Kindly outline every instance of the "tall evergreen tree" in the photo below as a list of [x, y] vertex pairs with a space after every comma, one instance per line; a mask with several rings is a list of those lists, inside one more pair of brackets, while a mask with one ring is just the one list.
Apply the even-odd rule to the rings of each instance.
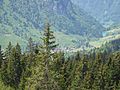
[[5, 59], [2, 63], [1, 70], [1, 76], [2, 80], [5, 85], [9, 85], [10, 81], [9, 79], [8, 72], [11, 72], [7, 69], [10, 69], [10, 65], [11, 67], [10, 62], [12, 61], [11, 56], [13, 46], [12, 45], [10, 41], [9, 44], [7, 48], [6, 47], [5, 56], [6, 58]]
[[15, 89], [17, 89], [19, 85], [22, 71], [21, 60], [21, 49], [19, 44], [17, 43], [16, 47], [12, 48], [12, 46], [10, 42], [6, 51], [6, 60], [3, 62], [2, 69], [3, 70], [5, 71], [2, 71], [2, 79], [5, 85], [12, 87]]
[[[26, 69], [24, 73], [27, 75], [23, 75], [25, 76], [22, 78], [27, 78], [31, 77], [32, 73], [32, 68], [35, 67], [35, 61], [36, 63], [35, 57], [36, 53], [35, 52], [35, 48], [34, 43], [31, 37], [30, 37], [28, 41], [27, 50], [27, 52], [26, 57], [27, 55], [26, 62], [27, 60], [26, 65], [25, 69]], [[30, 82], [27, 82], [29, 89], [30, 87]]]
[[44, 72], [44, 79], [46, 83], [46, 89], [49, 90], [50, 90], [51, 86], [49, 84], [51, 80], [50, 81], [51, 77], [50, 74], [51, 76], [50, 71], [50, 64], [53, 57], [52, 57], [54, 53], [53, 52], [55, 51], [53, 51], [57, 46], [57, 44], [55, 44], [55, 38], [53, 34], [53, 31], [50, 30], [50, 25], [51, 24], [47, 23], [44, 31], [44, 35], [42, 39], [43, 40], [43, 44], [41, 48], [42, 52], [40, 52], [44, 54], [43, 58], [44, 56], [44, 63], [45, 67]]
[[14, 80], [15, 87], [19, 88], [18, 87], [20, 82], [22, 72], [21, 59], [21, 48], [19, 44], [17, 43], [16, 47], [14, 48], [12, 54], [14, 58], [13, 61], [13, 65], [14, 71], [13, 73], [14, 75], [13, 74], [14, 78], [13, 76]]
[[33, 41], [31, 37], [30, 37], [28, 41], [27, 50], [27, 67], [26, 68], [28, 72], [27, 71], [28, 74], [28, 78], [31, 74], [31, 69], [34, 65], [35, 61], [35, 50], [33, 49], [35, 49]]
[[41, 44], [39, 48], [39, 53], [37, 54], [35, 59], [36, 63], [35, 68], [34, 66], [34, 71], [31, 73], [33, 74], [31, 78], [29, 80], [32, 82], [30, 83], [34, 83], [33, 86], [35, 85], [35, 88], [38, 90], [42, 90], [40, 89], [47, 90], [57, 90], [57, 89], [53, 87], [57, 86], [52, 76], [52, 65], [54, 58], [55, 53], [55, 49], [57, 46], [56, 41], [55, 43], [55, 38], [53, 34], [53, 31], [50, 30], [50, 25], [48, 22], [45, 27], [44, 33], [42, 38], [41, 39], [43, 43], [42, 42], [42, 46]]

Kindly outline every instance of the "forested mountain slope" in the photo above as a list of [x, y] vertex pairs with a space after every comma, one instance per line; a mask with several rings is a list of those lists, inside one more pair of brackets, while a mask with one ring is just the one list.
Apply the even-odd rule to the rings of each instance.
[[[0, 0], [0, 32], [2, 41], [0, 41], [0, 44], [5, 45], [7, 41], [19, 42], [23, 44], [21, 45], [25, 44], [29, 37], [31, 37], [35, 40], [38, 41], [38, 39], [40, 36], [39, 31], [42, 31], [45, 23], [48, 20], [51, 25], [52, 30], [54, 30], [57, 36], [58, 37], [62, 37], [57, 33], [60, 33], [68, 38], [71, 37], [69, 34], [73, 36], [73, 40], [79, 35], [83, 37], [100, 37], [102, 36], [102, 32], [104, 29], [96, 20], [81, 9], [75, 5], [69, 0]], [[72, 40], [68, 43], [73, 43]], [[62, 41], [62, 42], [64, 41], [60, 40], [58, 41]]]
[[18, 42], [15, 46], [13, 44], [9, 42], [9, 44], [5, 50], [4, 52], [1, 47], [0, 45], [0, 86], [1, 90], [30, 90], [83, 90], [120, 90], [120, 52], [116, 50], [120, 49], [119, 45], [120, 41], [120, 39], [112, 41], [106, 44], [105, 50], [104, 47], [94, 49], [89, 52], [84, 52], [81, 51], [67, 57], [65, 56], [65, 52], [59, 51], [61, 52], [54, 52], [55, 49], [57, 49], [58, 44], [57, 44], [54, 36], [52, 31], [49, 29], [51, 25], [47, 24], [45, 29], [43, 33], [43, 37], [41, 37], [41, 39], [43, 43], [37, 47], [33, 45], [34, 42], [30, 38], [27, 48], [27, 52], [22, 53], [21, 51], [21, 47]]

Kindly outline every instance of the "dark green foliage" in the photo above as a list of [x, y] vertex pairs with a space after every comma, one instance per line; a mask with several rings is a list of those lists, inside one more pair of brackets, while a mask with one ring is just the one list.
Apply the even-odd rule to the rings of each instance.
[[65, 62], [64, 53], [62, 52], [58, 52], [60, 53], [57, 53], [55, 57], [53, 58], [55, 58], [52, 69], [53, 69], [54, 73], [54, 78], [57, 83], [58, 83], [60, 90], [65, 90], [66, 86], [66, 85], [65, 81], [66, 83], [65, 78], [65, 72], [66, 66]]
[[0, 69], [2, 65], [2, 63], [4, 59], [3, 51], [1, 49], [1, 44], [0, 47]]
[[1, 77], [3, 81], [4, 84], [7, 85], [8, 85], [9, 81], [8, 72], [10, 72], [10, 71], [6, 69], [10, 69], [10, 64], [9, 64], [11, 61], [11, 57], [10, 56], [12, 52], [12, 46], [10, 41], [9, 44], [7, 48], [6, 47], [5, 57], [6, 57], [4, 61], [2, 61], [1, 72]]
[[[54, 64], [52, 63], [54, 63], [54, 59], [58, 57], [54, 57], [56, 56], [55, 48], [57, 47], [56, 41], [55, 43], [55, 38], [53, 34], [53, 31], [50, 30], [50, 26], [48, 22], [45, 27], [45, 28], [42, 39], [42, 43], [39, 47], [35, 47], [35, 61], [35, 66], [31, 68], [30, 69], [32, 73], [30, 74], [32, 74], [29, 80], [30, 84], [29, 82], [28, 88], [32, 88], [33, 87], [34, 89], [41, 90], [41, 89], [45, 90], [49, 90], [53, 89], [54, 90], [58, 90], [55, 88], [59, 88], [56, 86], [58, 86], [56, 82], [53, 78], [54, 78], [53, 76], [53, 72], [54, 72], [53, 68], [52, 68]], [[32, 54], [27, 58], [31, 57], [32, 58], [34, 57], [33, 55], [34, 53], [30, 53]], [[30, 83], [33, 83], [32, 86]], [[35, 80], [32, 81], [32, 79], [33, 79]], [[34, 84], [34, 88], [33, 86]], [[35, 73], [37, 74], [34, 74]]]
[[28, 41], [27, 50], [27, 52], [26, 57], [27, 55], [26, 62], [27, 60], [26, 64], [27, 62], [26, 70], [27, 68], [27, 72], [26, 72], [28, 76], [29, 77], [30, 77], [32, 70], [31, 72], [31, 68], [34, 66], [35, 60], [35, 48], [32, 38], [30, 37]]
[[1, 73], [2, 79], [5, 85], [11, 86], [12, 87], [16, 89], [17, 89], [20, 82], [21, 75], [22, 71], [21, 60], [21, 51], [19, 43], [18, 45], [17, 43], [16, 47], [13, 47], [13, 49], [11, 44], [10, 42], [6, 51], [6, 58], [3, 62], [2, 69], [1, 67], [2, 72]]
[[107, 73], [108, 83], [108, 87], [111, 89], [115, 89], [116, 90], [120, 82], [120, 52], [115, 52], [117, 53], [112, 54], [109, 59], [108, 61], [107, 68]]
[[[52, 88], [53, 87], [54, 87], [54, 82], [55, 82], [52, 77], [52, 73], [51, 66], [53, 57], [55, 53], [54, 51], [57, 46], [56, 41], [55, 43], [55, 38], [53, 34], [53, 31], [50, 30], [50, 25], [51, 24], [47, 23], [44, 31], [43, 38], [41, 38], [43, 41], [43, 45], [41, 46], [40, 53], [42, 53], [44, 58], [44, 62], [43, 60], [44, 66], [44, 73], [43, 78], [46, 86], [45, 87], [46, 90], [51, 90]], [[52, 89], [54, 90], [56, 89]]]
[[[108, 47], [110, 43], [105, 45], [106, 49], [102, 48], [98, 49], [94, 49], [87, 53], [85, 52], [78, 52], [74, 55], [72, 55], [67, 58], [65, 57], [64, 52], [56, 51], [57, 43], [56, 45], [55, 38], [53, 34], [54, 33], [50, 30], [50, 26], [51, 25], [47, 24], [44, 31], [43, 38], [41, 38], [43, 42], [38, 48], [38, 45], [34, 45], [34, 43], [30, 37], [28, 44], [27, 51], [28, 52], [21, 53], [21, 49], [19, 44], [17, 43], [15, 47], [11, 45], [10, 41], [9, 44], [7, 48], [4, 53], [5, 53], [5, 57], [0, 46], [0, 62], [1, 66], [0, 70], [1, 70], [0, 74], [0, 78], [6, 87], [11, 87], [15, 90], [120, 90], [120, 52], [117, 43], [119, 43], [119, 40], [113, 41], [111, 47], [114, 47], [110, 49], [107, 48]], [[118, 49], [118, 51], [115, 50]], [[10, 89], [5, 89], [8, 90]]]

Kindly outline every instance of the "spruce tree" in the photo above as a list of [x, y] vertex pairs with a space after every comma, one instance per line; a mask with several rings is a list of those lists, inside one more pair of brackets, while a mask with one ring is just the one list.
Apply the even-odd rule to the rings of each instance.
[[52, 65], [53, 67], [52, 66], [53, 70], [52, 68], [53, 74], [52, 75], [54, 76], [54, 80], [58, 83], [59, 87], [60, 90], [66, 90], [66, 84], [65, 73], [66, 69], [65, 71], [66, 67], [66, 66], [65, 62], [66, 64], [64, 53], [62, 52], [58, 52], [54, 57], [55, 59]]
[[11, 72], [7, 69], [10, 69], [10, 65], [11, 67], [10, 62], [12, 62], [11, 55], [13, 46], [12, 45], [10, 41], [9, 44], [7, 48], [6, 47], [5, 55], [5, 59], [2, 63], [1, 70], [1, 77], [4, 84], [9, 86], [10, 80], [9, 79], [8, 72]]
[[30, 77], [32, 70], [31, 72], [32, 69], [30, 68], [34, 67], [35, 61], [35, 53], [34, 49], [35, 49], [33, 41], [31, 37], [30, 37], [28, 41], [27, 50], [27, 68], [26, 66], [28, 77]]
[[39, 52], [36, 56], [35, 59], [36, 63], [34, 64], [36, 64], [32, 71], [32, 75], [29, 79], [29, 84], [30, 82], [32, 86], [28, 86], [29, 89], [31, 87], [36, 89], [39, 90], [58, 90], [57, 84], [56, 83], [54, 79], [53, 80], [52, 69], [52, 65], [54, 58], [55, 53], [55, 49], [57, 46], [54, 35], [53, 36], [53, 31], [50, 30], [50, 25], [48, 22], [45, 27], [44, 34], [43, 32], [43, 37], [41, 37], [42, 43], [39, 48]]
[[111, 89], [116, 90], [117, 87], [119, 87], [120, 77], [120, 68], [119, 70], [120, 66], [120, 52], [116, 52], [116, 53], [111, 54], [108, 60], [108, 65], [107, 63], [108, 67], [107, 65], [107, 72], [106, 70], [107, 74], [106, 76], [107, 78], [108, 86], [109, 88], [107, 89]]
[[53, 57], [52, 57], [54, 53], [54, 51], [53, 51], [57, 46], [57, 44], [55, 42], [55, 38], [53, 34], [53, 31], [50, 30], [50, 25], [48, 22], [47, 24], [44, 31], [44, 35], [42, 39], [43, 40], [43, 44], [41, 48], [42, 50], [41, 54], [42, 52], [44, 54], [43, 58], [44, 56], [44, 63], [45, 67], [44, 72], [44, 78], [46, 86], [46, 89], [49, 90], [51, 89], [51, 85], [48, 84], [51, 83], [51, 78], [52, 80], [50, 72], [50, 64], [52, 60]]
[[15, 48], [15, 52], [13, 48], [13, 51], [14, 63], [13, 67], [15, 71], [14, 72], [14, 79], [15, 87], [16, 85], [18, 89], [18, 87], [20, 82], [22, 71], [21, 58], [21, 48], [19, 44], [17, 43], [16, 47]]
[[1, 73], [2, 79], [5, 85], [9, 86], [15, 89], [17, 89], [19, 85], [22, 72], [22, 70], [21, 66], [22, 68], [21, 63], [21, 49], [19, 44], [17, 43], [16, 47], [13, 47], [13, 49], [11, 44], [10, 42], [6, 51], [6, 60], [4, 60], [2, 67], [2, 75]]
[[4, 60], [4, 57], [3, 52], [1, 48], [1, 44], [0, 47], [0, 68], [1, 68], [3, 60]]
[[26, 53], [22, 54], [21, 59], [21, 68], [22, 72], [19, 86], [19, 90], [25, 90], [25, 88], [27, 80], [26, 78], [28, 77], [28, 73], [27, 64], [27, 58], [28, 58], [26, 54], [24, 54]]
[[[30, 37], [28, 41], [27, 47], [27, 51], [26, 56], [27, 57], [26, 60], [26, 65], [25, 69], [26, 69], [24, 73], [27, 75], [24, 75], [23, 79], [24, 78], [30, 79], [30, 78], [32, 74], [32, 70], [35, 66], [36, 58], [35, 60], [36, 55], [34, 43], [32, 38]], [[25, 83], [27, 83], [29, 88], [30, 88], [31, 85], [29, 81], [30, 81], [29, 79], [28, 82]]]

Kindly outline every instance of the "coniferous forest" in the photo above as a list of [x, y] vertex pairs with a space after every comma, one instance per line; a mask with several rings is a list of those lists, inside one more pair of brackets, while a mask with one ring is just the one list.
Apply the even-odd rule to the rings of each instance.
[[119, 45], [120, 39], [107, 43], [100, 48], [95, 48], [89, 51], [80, 51], [73, 54], [67, 55], [62, 51], [57, 51], [57, 49], [56, 48], [60, 45], [56, 41], [54, 34], [50, 27], [50, 24], [46, 24], [45, 26], [43, 35], [39, 38], [41, 42], [37, 44], [35, 44], [32, 38], [29, 38], [26, 49], [25, 51], [22, 50], [20, 45], [18, 42], [15, 46], [10, 42], [8, 42], [8, 46], [4, 51], [0, 45], [0, 90], [120, 90], [120, 49]]

